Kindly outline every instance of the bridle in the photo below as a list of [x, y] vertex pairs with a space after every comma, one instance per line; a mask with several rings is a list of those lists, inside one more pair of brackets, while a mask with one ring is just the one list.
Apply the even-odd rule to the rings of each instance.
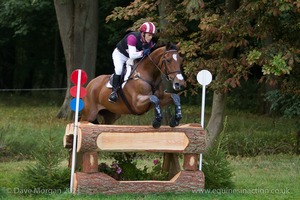
[[[181, 70], [177, 70], [169, 72], [168, 70], [167, 63], [170, 63], [170, 60], [166, 59], [166, 54], [171, 53], [169, 52], [174, 52], [178, 53], [178, 51], [176, 50], [169, 50], [165, 51], [162, 58], [161, 58], [159, 63], [157, 64], [154, 62], [150, 55], [148, 55], [148, 57], [152, 63], [161, 73], [162, 74], [165, 76], [168, 81], [172, 81], [175, 79], [175, 75], [173, 78], [169, 75], [176, 73], [177, 74], [181, 74]], [[163, 64], [164, 71], [163, 73], [162, 67]], [[160, 63], [162, 64], [159, 64]]]
[[[174, 80], [176, 76], [172, 77], [169, 75], [176, 73], [176, 74], [180, 74], [182, 73], [181, 70], [177, 70], [169, 72], [168, 70], [167, 63], [171, 63], [169, 62], [171, 61], [166, 58], [166, 54], [171, 53], [169, 52], [174, 52], [178, 53], [178, 51], [174, 49], [170, 49], [172, 50], [166, 50], [163, 54], [158, 63], [155, 63], [153, 59], [151, 58], [151, 54], [147, 56], [154, 66], [159, 70], [162, 75], [164, 75], [167, 81], [174, 81]], [[145, 55], [139, 62], [135, 64], [132, 70], [130, 76], [129, 74], [130, 79], [135, 79], [133, 80], [139, 79], [147, 83], [151, 86], [153, 95], [158, 88], [162, 81], [162, 78], [159, 83], [157, 83], [154, 85], [152, 81], [147, 80], [143, 78], [137, 70], [137, 69], [140, 64], [146, 57]], [[163, 67], [163, 71], [162, 69]]]

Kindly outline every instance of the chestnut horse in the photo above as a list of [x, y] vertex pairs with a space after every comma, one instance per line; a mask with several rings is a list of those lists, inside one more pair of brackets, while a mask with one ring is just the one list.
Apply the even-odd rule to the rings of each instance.
[[182, 117], [181, 111], [180, 98], [178, 94], [165, 92], [162, 82], [162, 78], [166, 78], [167, 80], [172, 82], [173, 88], [176, 91], [182, 90], [186, 84], [180, 69], [182, 60], [177, 49], [179, 45], [168, 44], [163, 46], [152, 49], [150, 55], [144, 57], [132, 67], [129, 77], [121, 86], [118, 91], [119, 100], [115, 103], [108, 102], [108, 98], [112, 90], [107, 85], [110, 80], [111, 75], [101, 75], [90, 81], [86, 88], [87, 94], [83, 99], [84, 103], [84, 107], [81, 113], [80, 121], [87, 121], [95, 123], [108, 124], [112, 124], [123, 114], [131, 114], [140, 115], [145, 113], [154, 107], [155, 117], [152, 124], [154, 128], [160, 128], [162, 119], [161, 107], [174, 102], [175, 106], [175, 114], [170, 122], [170, 126], [174, 127], [178, 125], [179, 121]]

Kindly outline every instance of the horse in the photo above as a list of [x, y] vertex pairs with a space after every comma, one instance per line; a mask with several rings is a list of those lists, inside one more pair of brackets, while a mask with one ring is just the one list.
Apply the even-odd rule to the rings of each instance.
[[179, 95], [175, 93], [169, 93], [165, 91], [162, 82], [164, 77], [165, 78], [172, 83], [173, 90], [177, 92], [182, 90], [187, 86], [180, 68], [182, 60], [178, 52], [179, 44], [168, 43], [164, 45], [151, 49], [150, 54], [142, 58], [133, 65], [127, 80], [119, 85], [123, 85], [125, 86], [118, 89], [119, 100], [115, 103], [108, 102], [108, 98], [112, 90], [107, 87], [112, 75], [107, 74], [98, 76], [90, 81], [86, 87], [87, 95], [83, 98], [84, 106], [83, 110], [81, 112], [80, 121], [87, 121], [100, 124], [112, 124], [124, 114], [128, 114], [141, 115], [147, 112], [152, 108], [154, 108], [155, 117], [154, 117], [152, 125], [155, 129], [161, 127], [162, 116], [161, 107], [165, 106], [173, 102], [175, 106], [175, 114], [170, 121], [170, 127], [174, 127], [179, 125], [179, 122], [182, 117], [180, 99]]

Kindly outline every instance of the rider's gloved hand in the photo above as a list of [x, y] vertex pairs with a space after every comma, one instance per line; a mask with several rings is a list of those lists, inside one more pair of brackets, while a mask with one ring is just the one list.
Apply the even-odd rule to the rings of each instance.
[[150, 54], [150, 49], [144, 49], [143, 52], [143, 56], [146, 56]]

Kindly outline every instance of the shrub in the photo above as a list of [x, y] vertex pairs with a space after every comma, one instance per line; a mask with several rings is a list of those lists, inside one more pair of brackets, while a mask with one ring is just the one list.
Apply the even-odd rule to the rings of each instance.
[[62, 155], [64, 155], [62, 151], [61, 144], [56, 142], [52, 136], [51, 131], [47, 138], [41, 141], [41, 145], [37, 150], [33, 152], [36, 162], [32, 165], [26, 166], [24, 170], [21, 171], [18, 182], [19, 183], [19, 187], [23, 189], [27, 189], [31, 191], [35, 194], [37, 194], [41, 191], [48, 191], [52, 193], [54, 191], [61, 192], [65, 190], [68, 186], [70, 178], [70, 170], [66, 168], [64, 169], [59, 166], [62, 160]]
[[210, 148], [205, 155], [203, 162], [203, 171], [205, 175], [205, 189], [221, 189], [230, 188], [230, 189], [234, 187], [234, 184], [231, 178], [232, 178], [233, 174], [232, 170], [228, 161], [226, 158], [226, 156], [225, 152], [221, 149], [215, 148]]
[[226, 158], [226, 152], [224, 149], [224, 145], [226, 144], [226, 140], [224, 140], [224, 131], [226, 130], [227, 124], [227, 118], [225, 118], [224, 127], [222, 132], [221, 132], [219, 137], [214, 146], [209, 149], [208, 150], [205, 154], [204, 160], [203, 163], [203, 171], [205, 175], [205, 189], [221, 189], [230, 188], [230, 189], [234, 187], [234, 184], [232, 180], [233, 173], [229, 163], [227, 159]]
[[154, 159], [152, 168], [150, 169], [146, 166], [145, 165], [142, 169], [138, 168], [137, 163], [137, 154], [135, 153], [116, 153], [112, 154], [112, 155], [114, 159], [115, 159], [110, 166], [105, 163], [101, 163], [98, 167], [99, 171], [107, 174], [117, 180], [128, 180], [132, 181], [139, 180], [166, 180], [168, 175], [168, 173], [163, 171], [162, 168], [162, 164], [158, 159]]

